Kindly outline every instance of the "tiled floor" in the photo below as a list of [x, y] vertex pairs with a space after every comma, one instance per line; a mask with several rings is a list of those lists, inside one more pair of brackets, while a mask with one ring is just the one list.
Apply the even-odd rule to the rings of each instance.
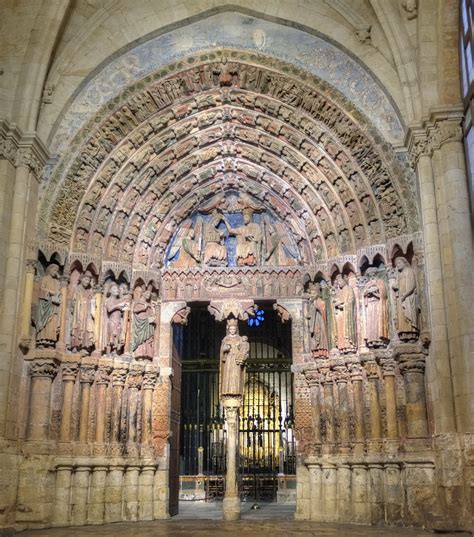
[[[214, 503], [199, 504], [190, 502], [180, 504], [180, 514], [170, 520], [135, 523], [121, 523], [98, 526], [93, 526], [39, 530], [30, 530], [20, 533], [21, 537], [166, 537], [222, 537], [243, 536], [266, 537], [327, 537], [429, 537], [430, 533], [419, 530], [395, 528], [375, 528], [364, 526], [342, 525], [301, 522], [293, 520], [294, 506], [271, 504], [260, 504], [260, 509], [254, 510], [251, 503], [242, 503], [242, 520], [238, 522], [222, 522], [222, 504]], [[444, 537], [461, 537], [457, 534], [444, 534]]]

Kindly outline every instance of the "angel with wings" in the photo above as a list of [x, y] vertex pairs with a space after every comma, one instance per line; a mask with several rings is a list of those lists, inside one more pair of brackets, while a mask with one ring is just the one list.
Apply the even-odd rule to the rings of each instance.
[[282, 223], [278, 222], [271, 223], [267, 217], [263, 219], [264, 235], [264, 263], [274, 266], [288, 266], [295, 265], [299, 258], [299, 253], [297, 248], [293, 243], [289, 234]]
[[173, 268], [189, 268], [201, 264], [202, 243], [203, 219], [198, 217], [194, 225], [191, 219], [186, 220], [180, 227], [172, 244], [168, 253], [167, 260]]

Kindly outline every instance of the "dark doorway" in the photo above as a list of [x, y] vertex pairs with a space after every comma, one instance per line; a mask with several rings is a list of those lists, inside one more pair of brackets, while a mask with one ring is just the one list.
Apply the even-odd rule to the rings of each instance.
[[[244, 400], [240, 420], [239, 475], [241, 499], [272, 501], [276, 499], [279, 477], [295, 474], [295, 448], [293, 434], [293, 397], [291, 363], [291, 323], [282, 324], [271, 304], [261, 304], [257, 316], [249, 322], [239, 322], [239, 332], [249, 337], [250, 354], [247, 366]], [[183, 329], [180, 449], [181, 499], [221, 499], [224, 489], [226, 431], [224, 415], [219, 403], [218, 392], [219, 381], [218, 377], [220, 344], [225, 334], [225, 322], [219, 323], [208, 313], [206, 305], [194, 305], [191, 310], [187, 326]]]

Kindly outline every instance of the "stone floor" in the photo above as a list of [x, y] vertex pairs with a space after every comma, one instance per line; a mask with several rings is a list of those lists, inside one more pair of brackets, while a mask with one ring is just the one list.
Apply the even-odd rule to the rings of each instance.
[[[429, 537], [430, 533], [419, 530], [392, 528], [375, 528], [364, 526], [327, 524], [293, 521], [294, 505], [259, 504], [260, 509], [253, 511], [251, 503], [242, 503], [242, 520], [238, 522], [226, 523], [222, 521], [222, 504], [216, 503], [201, 504], [192, 502], [180, 504], [180, 514], [170, 520], [134, 523], [121, 523], [98, 526], [93, 526], [39, 530], [29, 530], [18, 534], [22, 537], [121, 537], [133, 535], [133, 537], [206, 537], [256, 536], [261, 537], [298, 537], [302, 536], [313, 537]], [[445, 534], [444, 537], [460, 537], [461, 534]]]

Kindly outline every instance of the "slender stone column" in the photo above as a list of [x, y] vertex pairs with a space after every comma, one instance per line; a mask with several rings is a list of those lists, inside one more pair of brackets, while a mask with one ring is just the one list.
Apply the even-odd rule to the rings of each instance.
[[104, 522], [117, 522], [123, 520], [122, 509], [122, 502], [123, 482], [124, 466], [112, 466], [109, 470], [106, 481], [105, 502], [105, 513]]
[[138, 498], [139, 504], [139, 520], [152, 520], [153, 516], [153, 489], [155, 466], [151, 465], [147, 466], [143, 466], [139, 478]]
[[349, 379], [349, 374], [343, 359], [338, 359], [334, 368], [335, 372], [334, 376], [338, 392], [338, 406], [337, 411], [338, 433], [338, 439], [339, 449], [343, 452], [349, 452], [349, 441], [350, 437], [349, 430], [349, 407], [347, 387], [347, 383]]
[[153, 393], [158, 377], [158, 373], [159, 369], [151, 364], [147, 364], [143, 377], [142, 392], [142, 432], [141, 443], [147, 445], [152, 444], [152, 415]]
[[226, 477], [225, 492], [223, 506], [224, 520], [229, 521], [240, 520], [240, 501], [238, 489], [237, 470], [237, 456], [239, 447], [239, 409], [241, 405], [241, 398], [232, 397], [222, 399], [226, 414], [227, 435], [226, 446]]
[[348, 365], [349, 368], [353, 391], [353, 409], [354, 431], [354, 453], [362, 453], [364, 449], [365, 436], [364, 431], [364, 406], [362, 381], [363, 383], [362, 368], [359, 362], [353, 362]]
[[104, 521], [105, 497], [107, 468], [106, 466], [95, 466], [92, 473], [90, 485], [90, 492], [87, 519], [88, 524], [102, 524]]
[[61, 422], [59, 436], [59, 442], [69, 442], [71, 439], [71, 432], [72, 410], [74, 385], [79, 369], [79, 364], [76, 362], [63, 362], [61, 367], [62, 369], [63, 394], [61, 418]]
[[320, 384], [322, 376], [316, 368], [306, 368], [304, 372], [306, 380], [310, 389], [311, 406], [312, 410], [313, 434], [313, 440], [316, 445], [320, 447], [321, 443], [321, 414], [320, 391]]
[[409, 438], [426, 437], [428, 434], [426, 399], [424, 374], [425, 368], [425, 355], [417, 345], [408, 345], [401, 345], [396, 350], [399, 360], [400, 370], [404, 379], [406, 398], [407, 426], [407, 434]]
[[143, 372], [140, 366], [132, 366], [127, 379], [127, 384], [129, 388], [128, 401], [128, 442], [133, 443], [137, 442], [137, 429], [139, 394], [142, 384], [142, 378]]
[[125, 363], [115, 364], [112, 373], [112, 384], [113, 388], [112, 401], [112, 425], [111, 427], [112, 431], [111, 436], [112, 442], [120, 442], [120, 437], [122, 406], [122, 394], [125, 384], [128, 371], [128, 364]]
[[386, 407], [387, 433], [386, 438], [393, 439], [398, 437], [397, 410], [396, 397], [395, 372], [396, 364], [395, 359], [388, 357], [383, 357], [379, 362], [381, 366], [384, 383]]
[[401, 471], [398, 463], [385, 463], [384, 467], [385, 471], [384, 473], [385, 477], [385, 509], [387, 522], [393, 524], [401, 524], [402, 518], [403, 492], [401, 478]]
[[373, 526], [384, 522], [384, 472], [382, 464], [374, 463], [369, 463], [368, 467], [369, 469], [369, 493], [370, 515], [370, 521]]
[[30, 411], [27, 436], [28, 440], [35, 441], [44, 441], [49, 439], [50, 409], [52, 382], [57, 373], [58, 369], [57, 361], [53, 358], [37, 358], [30, 363], [31, 382]]
[[91, 386], [94, 380], [95, 372], [95, 368], [93, 365], [83, 364], [80, 369], [80, 379], [81, 389], [80, 410], [79, 435], [79, 442], [87, 442], [88, 438], [89, 417], [90, 401], [90, 394]]
[[91, 470], [91, 468], [87, 466], [79, 466], [75, 468], [73, 482], [72, 505], [72, 521], [73, 525], [85, 525], [87, 520], [87, 506], [89, 482], [89, 477]]
[[128, 466], [126, 470], [124, 478], [124, 519], [128, 521], [138, 521], [138, 494], [139, 466]]
[[372, 355], [364, 356], [363, 358], [364, 367], [367, 373], [369, 392], [369, 409], [370, 431], [370, 439], [381, 439], [381, 426], [380, 403], [378, 390], [379, 372], [379, 368]]
[[334, 420], [333, 380], [333, 373], [330, 369], [327, 361], [319, 363], [319, 370], [322, 376], [321, 385], [322, 389], [321, 412], [323, 415], [322, 425], [323, 447], [323, 452], [327, 453], [333, 451], [335, 439]]
[[31, 314], [33, 292], [35, 271], [36, 260], [28, 260], [25, 275], [25, 287], [23, 299], [21, 323], [20, 337], [23, 347], [28, 348], [30, 344]]
[[94, 337], [96, 344], [96, 352], [100, 352], [101, 333], [102, 317], [102, 305], [103, 289], [101, 285], [97, 285], [95, 289], [95, 312], [96, 312], [94, 320]]
[[71, 500], [70, 496], [71, 490], [72, 465], [59, 465], [56, 469], [55, 494], [54, 501], [52, 524], [54, 526], [67, 526], [70, 522], [70, 504]]
[[68, 277], [64, 276], [60, 278], [61, 292], [60, 320], [59, 332], [59, 336], [57, 346], [58, 351], [64, 353], [66, 350], [67, 326], [67, 315], [69, 306], [68, 301]]
[[110, 374], [112, 370], [112, 364], [109, 362], [105, 363], [101, 361], [96, 374], [96, 419], [95, 442], [103, 444], [105, 441], [106, 413], [106, 395], [107, 387], [110, 381]]

